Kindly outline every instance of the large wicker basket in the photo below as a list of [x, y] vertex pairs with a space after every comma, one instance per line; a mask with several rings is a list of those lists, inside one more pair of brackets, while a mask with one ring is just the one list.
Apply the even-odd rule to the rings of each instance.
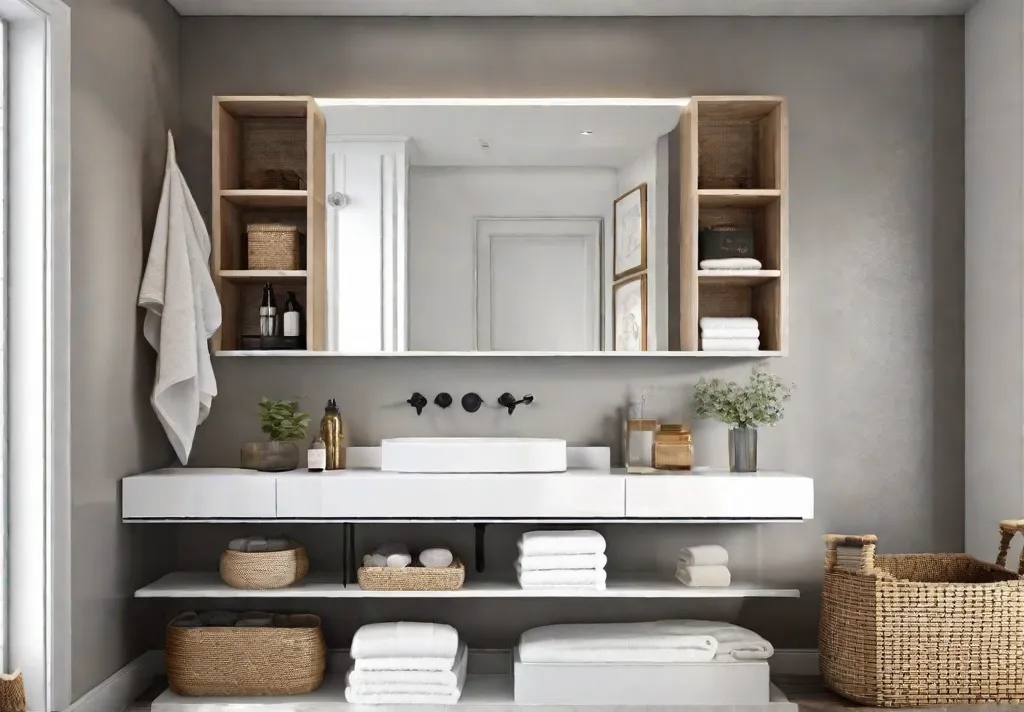
[[361, 589], [380, 591], [451, 591], [460, 589], [465, 582], [465, 568], [461, 561], [457, 559], [446, 568], [433, 568], [409, 566], [402, 568], [376, 567], [360, 567], [357, 572], [357, 579]]
[[237, 627], [177, 627], [172, 624], [166, 630], [165, 663], [169, 686], [176, 693], [188, 696], [266, 696], [307, 694], [322, 685], [325, 669], [326, 651], [319, 618], [313, 615], [276, 615], [273, 628]]
[[309, 562], [306, 550], [297, 544], [286, 550], [269, 552], [244, 552], [225, 550], [220, 556], [219, 569], [221, 578], [227, 585], [238, 589], [263, 590], [283, 588], [302, 580], [309, 573]]
[[[1015, 532], [1024, 531], [1024, 520], [1000, 522], [1001, 544], [995, 566], [965, 554], [922, 554], [874, 556], [876, 536], [826, 535], [826, 557], [819, 630], [820, 668], [826, 685], [839, 694], [858, 703], [882, 707], [911, 707], [1024, 701], [1024, 577], [1004, 568], [1009, 544]], [[858, 563], [840, 566], [839, 547], [860, 547]], [[1019, 569], [1024, 571], [1024, 553]]]

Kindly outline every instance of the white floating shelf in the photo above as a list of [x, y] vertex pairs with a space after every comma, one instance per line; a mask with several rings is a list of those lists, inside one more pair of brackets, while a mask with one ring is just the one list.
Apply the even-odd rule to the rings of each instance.
[[281, 589], [255, 591], [232, 588], [223, 583], [216, 572], [175, 572], [161, 578], [155, 582], [136, 591], [136, 598], [276, 598], [576, 598], [646, 598], [653, 599], [676, 598], [799, 598], [799, 590], [794, 588], [780, 588], [737, 582], [726, 588], [689, 588], [672, 579], [630, 578], [628, 574], [610, 574], [606, 590], [522, 590], [516, 582], [467, 581], [463, 588], [455, 591], [377, 591], [363, 590], [355, 583], [345, 586], [340, 574], [313, 573], [294, 586]]
[[[373, 709], [366, 706], [349, 705], [344, 699], [344, 673], [329, 673], [323, 685], [317, 690], [307, 695], [280, 697], [184, 697], [167, 690], [152, 703], [152, 712], [275, 712], [337, 712]], [[455, 706], [439, 705], [419, 705], [408, 708], [420, 712], [441, 712], [455, 708], [465, 711], [500, 712], [519, 707], [535, 710], [547, 709], [547, 706], [517, 705], [514, 701], [512, 675], [490, 674], [469, 674], [461, 699]], [[772, 684], [769, 703], [761, 705], [688, 706], [684, 703], [664, 708], [683, 712], [690, 710], [719, 710], [731, 712], [798, 712], [798, 704], [790, 702], [776, 686]], [[587, 712], [620, 712], [626, 708], [619, 706], [586, 706]], [[557, 709], [583, 709], [570, 707], [558, 707]], [[375, 709], [388, 709], [382, 706]]]
[[709, 357], [732, 358], [769, 358], [783, 356], [783, 351], [731, 351], [727, 352], [681, 351], [622, 352], [608, 351], [566, 352], [494, 351], [416, 351], [394, 352], [361, 352], [317, 351], [283, 349], [279, 350], [219, 350], [213, 353], [215, 357], [248, 358], [452, 358], [468, 357], [501, 358], [578, 358], [582, 357], [599, 358], [705, 358]]

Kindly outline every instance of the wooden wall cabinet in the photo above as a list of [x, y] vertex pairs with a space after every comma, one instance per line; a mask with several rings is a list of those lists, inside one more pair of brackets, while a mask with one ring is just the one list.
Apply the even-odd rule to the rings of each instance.
[[[777, 96], [708, 96], [691, 98], [680, 123], [681, 225], [680, 246], [680, 350], [700, 351], [699, 319], [704, 316], [757, 318], [760, 329], [760, 353], [764, 355], [785, 355], [788, 350], [788, 195], [788, 123], [785, 99]], [[756, 258], [763, 264], [759, 271], [699, 270], [698, 239], [700, 228], [753, 228]], [[723, 356], [752, 356], [752, 352], [735, 352]]]
[[[271, 282], [275, 287], [278, 308], [283, 310], [286, 290], [295, 291], [304, 311], [306, 347], [313, 352], [326, 349], [326, 153], [326, 121], [313, 97], [217, 97], [213, 99], [213, 128], [212, 273], [222, 304], [222, 327], [213, 337], [214, 353], [240, 350], [242, 335], [259, 335], [259, 307], [264, 283]], [[278, 223], [296, 226], [303, 238], [299, 270], [252, 270], [247, 268], [246, 226], [255, 223]]]

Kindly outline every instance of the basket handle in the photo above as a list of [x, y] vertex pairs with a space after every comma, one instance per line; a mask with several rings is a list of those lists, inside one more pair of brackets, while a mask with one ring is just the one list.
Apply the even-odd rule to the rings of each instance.
[[[997, 566], [1005, 567], [1010, 543], [1017, 532], [1024, 532], [1024, 520], [1004, 520], [999, 523], [1000, 539], [999, 551], [996, 561]], [[1019, 575], [1024, 575], [1024, 549], [1022, 549], [1021, 555], [1018, 565], [1017, 571]]]
[[839, 546], [848, 547], [861, 547], [861, 557], [857, 571], [870, 571], [874, 569], [874, 554], [877, 535], [852, 535], [826, 534], [824, 538], [826, 549], [826, 556], [825, 565], [826, 571], [831, 571], [838, 567], [838, 550]]

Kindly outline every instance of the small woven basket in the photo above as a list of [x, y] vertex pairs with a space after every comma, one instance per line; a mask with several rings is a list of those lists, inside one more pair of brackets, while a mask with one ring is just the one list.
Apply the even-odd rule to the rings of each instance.
[[0, 712], [27, 712], [27, 706], [25, 688], [22, 673], [19, 671], [9, 675], [5, 674], [0, 676]]
[[189, 696], [266, 696], [307, 694], [322, 685], [325, 670], [326, 650], [319, 617], [312, 615], [276, 615], [273, 628], [237, 627], [176, 627], [172, 624], [167, 628], [165, 646], [165, 665], [170, 688], [177, 694]]
[[302, 546], [295, 545], [291, 548], [283, 551], [263, 552], [243, 552], [227, 550], [221, 554], [219, 568], [221, 578], [227, 585], [237, 589], [259, 590], [278, 589], [292, 585], [304, 578], [309, 573], [309, 562], [306, 550]]
[[361, 589], [380, 591], [451, 591], [461, 589], [465, 580], [465, 566], [457, 559], [446, 568], [407, 567], [401, 568], [379, 567], [360, 567], [356, 575]]
[[[996, 564], [985, 563], [966, 554], [874, 555], [876, 536], [827, 535], [825, 570], [819, 628], [820, 671], [828, 688], [860, 704], [882, 707], [911, 707], [1024, 701], [1024, 577], [1024, 552], [1018, 574], [1004, 568], [1009, 544], [1016, 532], [1024, 531], [1024, 520], [1000, 522], [1001, 543]], [[857, 563], [845, 569], [839, 565], [838, 547], [861, 548]]]
[[270, 223], [272, 224], [251, 224], [247, 226], [247, 270], [301, 270], [301, 240], [298, 228], [294, 226]]

